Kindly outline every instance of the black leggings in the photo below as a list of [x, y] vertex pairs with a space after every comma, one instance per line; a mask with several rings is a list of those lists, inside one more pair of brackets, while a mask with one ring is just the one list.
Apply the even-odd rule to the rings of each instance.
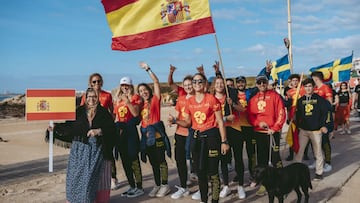
[[168, 182], [168, 167], [167, 163], [165, 159], [165, 146], [163, 141], [162, 138], [157, 138], [154, 146], [147, 146], [146, 150], [149, 160], [153, 170], [154, 179], [157, 186], [160, 186], [161, 184], [166, 185]]
[[187, 136], [183, 136], [176, 134], [175, 135], [175, 158], [177, 166], [178, 174], [179, 174], [180, 184], [182, 188], [186, 188], [187, 176], [187, 170], [188, 172], [186, 161], [186, 148]]
[[221, 151], [221, 140], [218, 128], [214, 128], [202, 133], [202, 135], [196, 135], [195, 133], [196, 138], [194, 140], [195, 143], [193, 155], [194, 155], [193, 159], [196, 164], [195, 164], [198, 177], [198, 182], [201, 195], [201, 201], [207, 202], [208, 198], [208, 185], [209, 177], [212, 187], [212, 202], [216, 203], [219, 201], [220, 185], [219, 171], [218, 170]]
[[[226, 129], [227, 139], [234, 153], [235, 169], [236, 172], [239, 179], [239, 185], [243, 186], [244, 180], [244, 172], [243, 153], [243, 149], [244, 135], [239, 131], [231, 127], [226, 127]], [[229, 155], [232, 151], [228, 151], [228, 153], [224, 155], [221, 155], [221, 167], [224, 185], [228, 185], [229, 184], [229, 180], [227, 163], [229, 163], [228, 158], [229, 160]]]
[[246, 150], [248, 158], [248, 169], [251, 177], [253, 177], [254, 167], [255, 169], [256, 163], [256, 157], [255, 146], [256, 144], [255, 133], [252, 126], [242, 126], [241, 129], [241, 133], [243, 136], [245, 140], [246, 144]]
[[142, 173], [140, 165], [139, 156], [137, 156], [133, 158], [130, 157], [128, 151], [128, 147], [125, 143], [129, 143], [126, 141], [127, 142], [121, 142], [121, 147], [119, 147], [120, 155], [124, 171], [128, 181], [129, 185], [133, 188], [138, 187], [136, 188], [142, 188]]
[[[257, 157], [258, 165], [268, 165], [269, 161], [269, 154], [270, 136], [266, 133], [256, 132], [255, 135], [256, 139], [257, 151]], [[272, 165], [276, 168], [280, 168], [283, 167], [279, 152], [280, 146], [279, 148], [280, 142], [280, 133], [276, 131], [273, 135], [273, 137], [275, 141], [275, 146], [272, 147], [271, 154], [271, 161]]]

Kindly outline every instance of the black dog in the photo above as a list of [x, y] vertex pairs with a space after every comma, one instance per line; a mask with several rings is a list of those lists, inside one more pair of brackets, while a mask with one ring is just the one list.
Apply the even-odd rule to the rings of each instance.
[[257, 184], [262, 184], [267, 190], [270, 203], [274, 203], [274, 199], [275, 195], [279, 201], [279, 203], [283, 203], [284, 199], [284, 195], [286, 195], [293, 190], [295, 190], [297, 194], [297, 203], [301, 202], [302, 195], [300, 191], [300, 186], [305, 196], [305, 203], [307, 203], [309, 199], [308, 188], [312, 189], [312, 186], [310, 178], [310, 173], [308, 168], [309, 167], [302, 163], [294, 163], [282, 168], [276, 168], [269, 166], [256, 166], [254, 172], [254, 178], [256, 184], [252, 184], [253, 187]]

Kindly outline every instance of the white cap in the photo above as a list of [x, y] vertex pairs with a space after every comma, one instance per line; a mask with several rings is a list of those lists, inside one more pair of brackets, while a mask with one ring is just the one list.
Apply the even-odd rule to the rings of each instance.
[[128, 77], [123, 77], [122, 79], [121, 77], [120, 84], [121, 85], [125, 84], [128, 85], [132, 85], [132, 80]]

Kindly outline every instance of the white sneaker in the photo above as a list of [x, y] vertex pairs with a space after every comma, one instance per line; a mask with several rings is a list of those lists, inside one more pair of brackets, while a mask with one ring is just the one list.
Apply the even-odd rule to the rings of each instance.
[[221, 192], [220, 193], [220, 198], [224, 198], [225, 197], [231, 193], [231, 189], [227, 186], [224, 186]]
[[112, 178], [111, 181], [111, 190], [115, 190], [119, 189], [120, 186], [117, 179], [116, 178]]
[[201, 198], [200, 190], [199, 190], [193, 194], [192, 197], [193, 200], [200, 200]]
[[163, 197], [167, 195], [171, 191], [169, 185], [167, 184], [165, 185], [161, 185], [160, 189], [159, 190], [156, 195], [156, 197]]
[[308, 168], [311, 169], [315, 169], [316, 165], [316, 161], [315, 160], [312, 164], [308, 165]]
[[338, 134], [344, 135], [345, 134], [345, 130], [343, 130]]
[[329, 164], [325, 163], [323, 169], [323, 171], [324, 173], [329, 172], [332, 170], [332, 166]]
[[351, 134], [351, 130], [349, 128], [348, 130], [347, 128], [346, 133], [350, 135]]
[[246, 198], [246, 194], [244, 189], [243, 186], [238, 186], [237, 191], [238, 189], [238, 195], [239, 199], [245, 199]]
[[188, 188], [183, 188], [178, 186], [174, 186], [179, 190], [177, 191], [171, 195], [171, 198], [174, 199], [178, 199], [184, 196], [188, 196], [189, 195], [189, 191]]
[[155, 197], [159, 190], [160, 190], [160, 186], [154, 186], [153, 188], [148, 195], [150, 197]]

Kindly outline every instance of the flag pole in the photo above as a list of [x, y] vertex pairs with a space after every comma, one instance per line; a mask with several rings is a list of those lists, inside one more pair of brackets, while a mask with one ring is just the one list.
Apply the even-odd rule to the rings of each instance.
[[287, 0], [287, 4], [288, 20], [288, 37], [289, 43], [287, 47], [288, 49], [288, 55], [290, 66], [290, 70], [292, 74], [293, 72], [293, 68], [292, 51], [292, 39], [291, 22], [291, 3], [290, 1], [292, 0]]
[[[214, 35], [216, 43], [218, 53], [219, 57], [219, 61], [220, 65], [223, 78], [225, 86], [226, 94], [228, 98], [230, 98], [229, 96], [229, 92], [228, 88], [226, 84], [226, 80], [223, 64], [220, 50], [218, 41], [216, 33], [214, 33]], [[230, 111], [230, 114], [232, 114], [232, 109], [230, 105], [229, 104], [230, 109], [229, 107]]]
[[49, 131], [49, 164], [48, 169], [50, 173], [53, 172], [53, 138], [54, 140], [53, 135], [54, 122], [55, 121], [51, 120], [49, 121], [49, 125], [52, 129], [53, 130]]

